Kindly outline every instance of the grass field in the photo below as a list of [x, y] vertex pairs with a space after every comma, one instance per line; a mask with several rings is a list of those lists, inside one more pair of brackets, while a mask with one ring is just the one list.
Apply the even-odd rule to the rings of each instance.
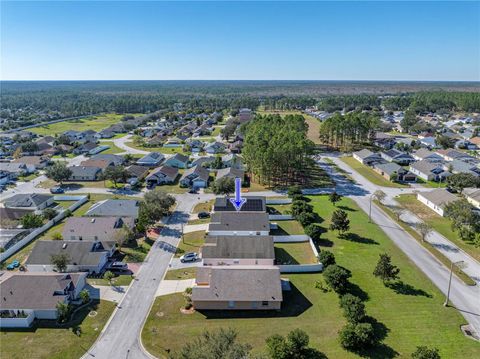
[[192, 153], [183, 151], [183, 148], [180, 147], [168, 148], [162, 146], [158, 147], [146, 147], [137, 145], [132, 141], [124, 143], [129, 147], [150, 152], [159, 152], [165, 154], [173, 154], [180, 153], [185, 155], [189, 155]]
[[168, 280], [179, 280], [190, 279], [195, 278], [196, 268], [184, 268], [182, 269], [170, 270], [166, 272], [165, 278], [163, 279]]
[[351, 167], [354, 170], [374, 184], [381, 186], [387, 187], [391, 187], [402, 188], [409, 187], [409, 185], [393, 182], [389, 181], [376, 172], [372, 169], [362, 164], [352, 157], [341, 157], [341, 160]]
[[[334, 208], [325, 196], [311, 196], [311, 203], [323, 221], [319, 223], [325, 230], [320, 246], [334, 252], [338, 263], [352, 271], [352, 291], [366, 301], [366, 308], [378, 336], [383, 339], [382, 344], [364, 353], [364, 357], [377, 358], [410, 357], [416, 346], [425, 345], [439, 348], [442, 358], [475, 358], [480, 356], [480, 346], [476, 342], [464, 337], [459, 328], [465, 321], [453, 307], [444, 308], [442, 304], [444, 297], [428, 279], [390, 240], [378, 226], [368, 223], [368, 217], [349, 198], [344, 198], [339, 204], [347, 209], [351, 223], [351, 232], [356, 234], [339, 240], [337, 234], [327, 230], [332, 212]], [[149, 352], [159, 357], [165, 357], [167, 349], [176, 350], [205, 330], [231, 327], [238, 331], [238, 340], [252, 345], [255, 353], [263, 353], [266, 337], [277, 333], [283, 335], [296, 328], [303, 328], [310, 336], [310, 344], [330, 358], [353, 358], [357, 356], [342, 349], [338, 340], [338, 330], [346, 323], [339, 308], [337, 295], [332, 292], [325, 293], [315, 287], [315, 282], [322, 279], [322, 274], [294, 274], [288, 275], [294, 290], [285, 293], [281, 312], [196, 312], [190, 315], [184, 315], [178, 310], [185, 302], [181, 294], [158, 297], [155, 301], [142, 334], [143, 343]], [[394, 264], [400, 268], [401, 281], [395, 286], [387, 287], [372, 275], [379, 253], [388, 252]]]
[[[73, 129], [77, 131], [83, 131], [91, 129], [98, 132], [110, 126], [119, 122], [125, 114], [120, 115], [116, 114], [106, 114], [104, 115], [94, 116], [82, 119], [60, 122], [48, 125], [33, 128], [28, 130], [43, 136], [49, 135], [53, 136], [64, 132]], [[133, 114], [138, 116], [140, 114]]]
[[192, 213], [206, 212], [210, 212], [212, 208], [214, 202], [213, 198], [212, 200], [196, 204], [192, 211]]
[[[112, 280], [113, 285], [118, 286], [128, 286], [134, 278], [130, 275], [119, 275]], [[93, 285], [110, 286], [110, 283], [106, 280], [102, 278], [87, 278], [87, 283], [91, 285]]]
[[175, 257], [181, 257], [184, 253], [193, 252], [199, 252], [200, 247], [204, 244], [205, 231], [197, 231], [184, 234], [184, 238], [180, 241], [175, 254]]
[[[77, 313], [72, 323], [69, 325], [61, 327], [57, 327], [22, 329], [9, 331], [5, 330], [0, 331], [0, 357], [7, 359], [77, 359], [81, 357], [94, 342], [98, 336], [115, 308], [115, 304], [111, 302], [103, 301], [98, 304], [93, 304]], [[78, 327], [81, 329], [81, 335], [77, 336], [73, 330]], [[89, 316], [88, 313], [93, 310], [96, 312], [97, 316]]]
[[[270, 209], [276, 212], [274, 213], [283, 214], [290, 214], [288, 213], [292, 210], [291, 209], [292, 204], [283, 204], [281, 205], [267, 205], [267, 207], [272, 208]], [[272, 211], [271, 214], [274, 214]]]
[[278, 224], [278, 229], [270, 231], [272, 235], [289, 235], [304, 234], [304, 232], [303, 228], [300, 224], [300, 223], [295, 220], [290, 220], [286, 221], [280, 221], [274, 222]]
[[275, 243], [274, 247], [275, 253], [275, 258], [279, 264], [311, 264], [316, 262], [315, 256], [309, 242], [301, 242], [297, 243]]
[[449, 219], [442, 217], [425, 205], [416, 199], [416, 195], [401, 195], [396, 197], [396, 200], [404, 207], [415, 214], [420, 218], [427, 223], [436, 231], [454, 243], [473, 257], [478, 260], [480, 260], [480, 247], [475, 247], [474, 243], [463, 241], [457, 232], [452, 230], [451, 226], [451, 222]]

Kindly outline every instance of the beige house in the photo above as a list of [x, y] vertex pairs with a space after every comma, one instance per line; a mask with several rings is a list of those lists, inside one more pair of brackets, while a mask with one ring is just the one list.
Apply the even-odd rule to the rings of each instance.
[[204, 266], [235, 265], [273, 265], [275, 257], [273, 240], [273, 236], [207, 236], [201, 251]]
[[270, 230], [269, 217], [267, 213], [257, 212], [215, 212], [211, 217], [211, 222], [208, 228], [208, 234], [214, 236], [249, 236], [253, 235], [262, 236], [268, 236]]
[[195, 284], [192, 290], [192, 301], [195, 309], [200, 310], [280, 310], [283, 299], [279, 267], [273, 266], [262, 266], [258, 265], [248, 266], [239, 265], [237, 266], [214, 266], [210, 267], [206, 266], [198, 268]]
[[417, 199], [424, 204], [430, 208], [441, 216], [444, 216], [444, 211], [445, 205], [455, 201], [459, 200], [459, 198], [451, 193], [444, 189], [439, 188], [429, 192], [422, 192], [417, 194]]
[[464, 195], [468, 202], [478, 209], [480, 209], [480, 188], [465, 188], [462, 192], [463, 196]]

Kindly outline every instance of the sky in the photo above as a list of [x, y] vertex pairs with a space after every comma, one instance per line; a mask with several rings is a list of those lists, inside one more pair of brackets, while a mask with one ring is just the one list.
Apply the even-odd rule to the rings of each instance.
[[480, 81], [480, 1], [454, 2], [379, 2], [285, 2], [223, 2], [105, 1], [43, 2], [1, 1], [1, 30], [0, 79], [5, 80], [263, 80], [363, 80]]

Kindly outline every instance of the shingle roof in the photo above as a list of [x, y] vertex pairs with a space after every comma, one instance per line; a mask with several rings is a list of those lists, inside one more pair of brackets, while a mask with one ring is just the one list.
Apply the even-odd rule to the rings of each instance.
[[147, 177], [148, 178], [152, 176], [154, 176], [158, 173], [164, 174], [166, 176], [172, 179], [173, 181], [178, 176], [178, 172], [179, 172], [177, 168], [172, 167], [164, 165], [152, 171]]
[[101, 168], [97, 167], [74, 166], [73, 166], [69, 167], [69, 168], [72, 172], [71, 178], [78, 176], [83, 176], [92, 177], [96, 176], [100, 171], [101, 173]]
[[173, 160], [177, 160], [183, 163], [187, 163], [189, 159], [189, 157], [185, 155], [178, 153], [177, 153], [172, 157], [170, 158]]
[[480, 201], [480, 188], [465, 188], [462, 192], [464, 195], [469, 197], [477, 201]]
[[97, 216], [106, 217], [110, 216], [119, 217], [128, 217], [137, 218], [139, 209], [139, 202], [135, 200], [105, 199], [107, 200], [100, 201], [92, 205], [85, 214], [85, 216]]
[[265, 266], [253, 265], [251, 266], [225, 266], [199, 267], [197, 270], [197, 284], [209, 283], [206, 285], [202, 285], [194, 286], [192, 292], [192, 300], [194, 301], [283, 301], [279, 268], [274, 266]]
[[243, 180], [244, 175], [244, 171], [242, 170], [231, 167], [227, 167], [229, 168], [220, 169], [217, 171], [216, 178], [217, 180], [227, 176], [228, 177], [235, 178], [237, 177]]
[[51, 256], [55, 254], [67, 254], [70, 259], [69, 264], [76, 265], [98, 265], [107, 252], [109, 250], [115, 246], [115, 241], [93, 242], [89, 241], [47, 240], [38, 240], [35, 244], [26, 262], [27, 265], [51, 265]]
[[[69, 239], [71, 235], [79, 236], [109, 236], [113, 236], [116, 230], [121, 228], [122, 226], [119, 221], [120, 217], [69, 217], [64, 226], [62, 234], [65, 239]], [[133, 218], [126, 217], [122, 218], [122, 222], [131, 227], [133, 223]]]
[[419, 193], [418, 196], [422, 196], [423, 197], [429, 201], [442, 208], [447, 204], [459, 200], [459, 198], [446, 190], [441, 188], [439, 188], [432, 191]]
[[237, 258], [266, 259], [275, 259], [273, 237], [271, 236], [206, 236], [205, 244], [202, 248], [202, 258], [229, 258], [233, 259]]
[[209, 231], [219, 230], [220, 231], [249, 231], [253, 232], [262, 231], [269, 231], [269, 218], [267, 213], [253, 212], [215, 212], [211, 218], [211, 222], [209, 225]]
[[184, 171], [184, 173], [181, 178], [182, 179], [183, 179], [193, 174], [195, 174], [197, 179], [198, 178], [199, 178], [203, 180], [208, 181], [209, 177], [209, 171], [205, 168], [201, 166], [197, 165], [197, 166], [192, 167]]
[[5, 277], [0, 277], [0, 310], [11, 309], [30, 309], [34, 310], [51, 309], [55, 309], [58, 302], [62, 302], [66, 299], [66, 294], [60, 294], [72, 283], [76, 286], [80, 277], [86, 276], [86, 274], [76, 273], [61, 274], [53, 273], [31, 273], [26, 273], [4, 274]]
[[431, 172], [433, 170], [437, 168], [443, 168], [443, 162], [434, 162], [427, 160], [422, 160], [411, 164], [410, 167], [422, 173], [427, 174]]
[[36, 207], [44, 203], [52, 198], [54, 196], [43, 194], [34, 193], [32, 194], [17, 194], [5, 200], [4, 203], [6, 207]]

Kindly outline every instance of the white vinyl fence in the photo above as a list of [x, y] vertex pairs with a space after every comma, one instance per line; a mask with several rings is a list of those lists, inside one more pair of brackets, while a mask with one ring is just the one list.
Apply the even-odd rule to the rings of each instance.
[[88, 201], [88, 196], [78, 196], [61, 195], [57, 196], [53, 196], [55, 201], [77, 201], [67, 209], [61, 212], [56, 216], [41, 227], [37, 228], [30, 233], [18, 242], [9, 248], [4, 252], [0, 254], [0, 262], [4, 261], [13, 255], [30, 242], [43, 233], [65, 218], [67, 210], [69, 210], [72, 212]]

